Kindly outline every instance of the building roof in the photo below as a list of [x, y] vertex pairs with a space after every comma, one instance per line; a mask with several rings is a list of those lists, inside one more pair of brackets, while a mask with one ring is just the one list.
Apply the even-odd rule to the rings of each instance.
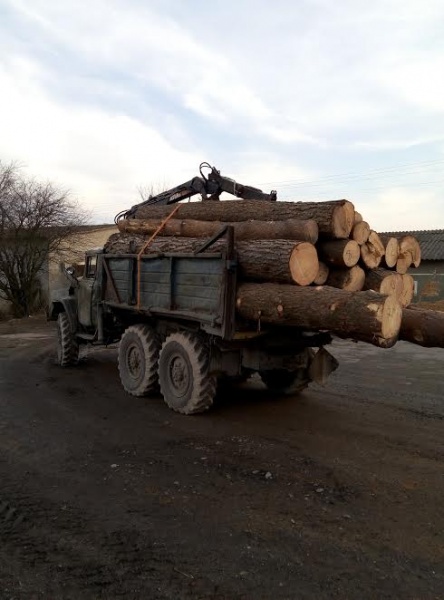
[[421, 249], [421, 256], [422, 260], [444, 260], [444, 229], [437, 230], [425, 230], [411, 231], [389, 232], [384, 235], [391, 235], [398, 238], [404, 235], [412, 235], [419, 241]]

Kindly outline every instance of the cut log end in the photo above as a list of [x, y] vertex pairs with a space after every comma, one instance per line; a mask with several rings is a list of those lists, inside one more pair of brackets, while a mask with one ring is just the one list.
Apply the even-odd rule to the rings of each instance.
[[315, 279], [319, 270], [319, 265], [316, 248], [311, 244], [307, 242], [298, 242], [295, 246], [290, 255], [289, 264], [290, 271], [293, 281], [299, 285], [303, 286], [311, 284]]
[[410, 305], [413, 299], [414, 295], [414, 288], [415, 284], [412, 276], [408, 274], [404, 274], [401, 276], [402, 280], [402, 293], [400, 298], [401, 306], [406, 307]]
[[401, 252], [398, 256], [398, 258], [396, 262], [396, 270], [399, 274], [403, 275], [406, 274], [409, 268], [412, 263], [412, 256], [410, 252]]
[[400, 252], [404, 254], [409, 252], [411, 256], [411, 263], [409, 266], [419, 267], [421, 260], [421, 249], [418, 241], [415, 237], [410, 235], [406, 235], [401, 238], [399, 242], [400, 248]]
[[385, 242], [385, 264], [390, 268], [394, 268], [397, 262], [399, 254], [399, 244], [398, 240], [394, 237], [389, 237]]
[[[345, 207], [349, 205], [337, 205], [334, 209], [332, 213], [331, 221], [333, 236], [338, 239], [345, 239], [349, 237], [353, 225], [350, 221], [349, 213], [350, 209]], [[353, 214], [354, 216], [354, 209]]]
[[354, 225], [363, 221], [363, 218], [360, 212], [355, 211], [354, 214]]
[[329, 286], [350, 291], [360, 291], [363, 289], [365, 280], [365, 271], [357, 265], [349, 268], [331, 270], [327, 282]]
[[376, 232], [371, 231], [367, 242], [360, 247], [361, 258], [365, 266], [370, 269], [374, 269], [378, 267], [381, 263], [383, 257], [385, 253], [385, 249], [384, 245]]
[[328, 267], [325, 263], [320, 261], [319, 263], [319, 267], [318, 272], [313, 282], [313, 284], [320, 286], [324, 285], [327, 281], [329, 276], [330, 271]]
[[396, 297], [392, 296], [387, 296], [383, 305], [382, 312], [382, 320], [381, 333], [383, 338], [387, 340], [391, 340], [397, 337], [400, 329], [402, 317], [402, 308]]
[[360, 256], [360, 248], [358, 243], [353, 240], [335, 240], [337, 241], [326, 242], [320, 245], [321, 254], [327, 263], [340, 268], [345, 267], [351, 267], [357, 264]]
[[351, 237], [355, 241], [360, 245], [362, 245], [368, 241], [370, 233], [370, 227], [368, 223], [364, 221], [355, 224], [352, 231]]

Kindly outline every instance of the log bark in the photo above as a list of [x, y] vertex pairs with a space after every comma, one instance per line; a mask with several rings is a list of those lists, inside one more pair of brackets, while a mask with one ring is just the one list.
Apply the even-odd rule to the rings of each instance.
[[387, 236], [379, 234], [381, 240], [385, 248], [385, 253], [383, 261], [385, 265], [389, 268], [394, 268], [397, 262], [399, 254], [399, 243], [396, 237]]
[[412, 308], [404, 308], [402, 312], [402, 318], [400, 334], [400, 339], [426, 347], [444, 347], [444, 313], [435, 311], [410, 307]]
[[[277, 239], [288, 239], [316, 243], [318, 238], [318, 226], [314, 220], [304, 220], [290, 219], [282, 221], [261, 221], [255, 220], [239, 222], [201, 221], [192, 219], [182, 220], [173, 218], [166, 223], [161, 231], [161, 236], [194, 237], [210, 237], [216, 234], [225, 225], [233, 225], [236, 240]], [[162, 223], [163, 219], [125, 219], [118, 222], [118, 228], [123, 233], [135, 233], [149, 235], [154, 233]]]
[[300, 327], [311, 330], [327, 330], [340, 336], [364, 341], [380, 347], [390, 347], [396, 342], [401, 323], [402, 310], [399, 304], [393, 297], [380, 295], [372, 291], [362, 292], [350, 292], [325, 286], [319, 287], [299, 287], [266, 283], [264, 284], [241, 284], [238, 289], [236, 306], [239, 316], [250, 321]]
[[403, 296], [404, 290], [403, 276], [393, 271], [388, 271], [381, 268], [377, 268], [367, 272], [365, 280], [364, 289], [371, 289], [383, 295], [393, 295], [400, 303]]
[[352, 229], [351, 238], [355, 241], [360, 245], [362, 245], [368, 241], [370, 233], [370, 227], [368, 223], [364, 221], [355, 224]]
[[316, 277], [313, 282], [313, 284], [318, 285], [323, 285], [326, 283], [329, 276], [329, 269], [327, 265], [323, 262], [319, 260], [319, 266], [318, 273]]
[[357, 242], [353, 240], [335, 240], [333, 241], [325, 242], [318, 244], [321, 257], [326, 263], [338, 267], [352, 267], [358, 263], [360, 255], [360, 248]]
[[[327, 238], [336, 239], [345, 239], [349, 237], [353, 225], [350, 221], [350, 214], [354, 208], [352, 204], [346, 200], [342, 200], [323, 202], [276, 202], [245, 200], [211, 202], [207, 201], [181, 204], [175, 217], [181, 219], [191, 219], [207, 221], [236, 222], [254, 220], [262, 221], [295, 219], [302, 220], [315, 220], [318, 225], [320, 234]], [[173, 206], [142, 206], [136, 212], [136, 219], [164, 219], [173, 211]]]
[[363, 289], [365, 280], [365, 271], [360, 266], [356, 265], [350, 268], [338, 269], [332, 269], [327, 280], [327, 285], [333, 287], [350, 291], [360, 291]]
[[385, 252], [385, 249], [383, 244], [377, 233], [373, 231], [371, 231], [367, 242], [361, 246], [361, 258], [363, 262], [367, 268], [372, 269], [379, 267], [380, 264]]
[[[239, 266], [239, 274], [241, 278], [258, 281], [274, 281], [284, 283], [293, 283], [299, 285], [309, 285], [314, 281], [319, 269], [316, 248], [308, 242], [302, 241], [278, 240], [253, 240], [236, 242], [236, 249]], [[143, 254], [184, 253], [194, 253], [203, 243], [203, 239], [195, 238], [156, 237]], [[113, 254], [139, 254], [148, 238], [137, 234], [113, 234], [105, 246], [105, 252]], [[208, 252], [218, 252], [223, 250], [225, 246], [225, 240], [221, 239], [205, 251]]]

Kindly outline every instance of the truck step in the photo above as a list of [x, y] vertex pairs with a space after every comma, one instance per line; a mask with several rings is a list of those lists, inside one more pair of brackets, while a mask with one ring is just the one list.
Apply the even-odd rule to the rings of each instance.
[[76, 337], [87, 341], [94, 341], [94, 340], [96, 336], [93, 334], [82, 333], [78, 333], [77, 332]]

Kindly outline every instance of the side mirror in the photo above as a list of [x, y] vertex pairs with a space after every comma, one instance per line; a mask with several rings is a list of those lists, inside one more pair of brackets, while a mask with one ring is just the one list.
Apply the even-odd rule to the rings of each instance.
[[71, 285], [76, 287], [79, 285], [78, 282], [77, 278], [75, 276], [75, 268], [72, 266], [71, 266], [64, 268], [65, 274]]

